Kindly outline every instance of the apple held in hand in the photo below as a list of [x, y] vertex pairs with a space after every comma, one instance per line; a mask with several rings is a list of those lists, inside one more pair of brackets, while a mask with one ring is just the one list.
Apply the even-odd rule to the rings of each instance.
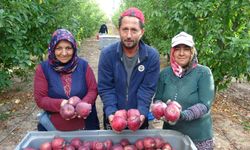
[[162, 116], [163, 117], [164, 116], [164, 112], [167, 106], [167, 104], [161, 101], [156, 101], [153, 105], [152, 103], [151, 110], [151, 111], [154, 117], [158, 120], [160, 120]]
[[129, 109], [127, 112], [127, 116], [128, 118], [132, 116], [140, 116], [141, 115], [138, 109]]
[[76, 111], [79, 116], [85, 119], [86, 118], [88, 117], [91, 112], [92, 108], [91, 104], [89, 104], [85, 102], [82, 101], [80, 102], [76, 105]]
[[181, 111], [180, 110], [176, 105], [171, 105], [167, 106], [167, 107], [164, 112], [164, 116], [166, 121], [175, 122], [179, 119]]
[[117, 110], [114, 115], [115, 116], [119, 116], [125, 119], [126, 121], [127, 119], [127, 111], [124, 109], [120, 110]]
[[75, 109], [72, 105], [68, 104], [64, 104], [60, 109], [60, 114], [62, 117], [62, 118], [66, 119], [70, 119], [74, 117], [75, 113]]
[[140, 117], [141, 116], [132, 116], [130, 117], [129, 117], [127, 121], [128, 127], [130, 130], [135, 131], [139, 129], [140, 127], [141, 122]]
[[127, 124], [129, 129], [133, 131], [135, 131], [139, 129], [141, 125], [141, 121], [140, 117], [141, 115], [138, 109], [129, 109], [127, 112], [127, 118], [128, 116], [127, 120]]
[[167, 101], [167, 106], [174, 105], [178, 108], [179, 108], [181, 112], [182, 108], [182, 106], [176, 101], [169, 101], [168, 103]]
[[78, 97], [76, 96], [74, 96], [70, 98], [69, 97], [68, 104], [74, 105], [72, 106], [76, 107], [76, 106], [80, 101], [81, 103], [81, 99]]
[[119, 116], [114, 116], [113, 121], [112, 119], [111, 125], [112, 129], [114, 129], [116, 131], [120, 132], [126, 128], [127, 126], [127, 122], [123, 117]]

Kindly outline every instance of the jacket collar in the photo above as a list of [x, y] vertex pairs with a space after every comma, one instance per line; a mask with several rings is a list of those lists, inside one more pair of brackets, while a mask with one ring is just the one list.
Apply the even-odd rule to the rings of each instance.
[[[148, 57], [148, 52], [147, 45], [141, 40], [140, 39], [139, 46], [139, 56], [137, 64], [138, 63], [139, 63], [141, 62]], [[123, 50], [121, 42], [118, 42], [117, 51], [116, 51], [118, 55], [116, 56], [119, 56], [119, 59], [122, 60]]]

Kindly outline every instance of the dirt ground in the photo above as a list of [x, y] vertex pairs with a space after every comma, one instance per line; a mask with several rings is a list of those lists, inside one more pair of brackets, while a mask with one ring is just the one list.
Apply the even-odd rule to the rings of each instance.
[[[239, 82], [234, 82], [227, 91], [218, 93], [214, 102], [212, 111], [213, 119], [214, 132], [215, 146], [215, 150], [250, 150], [250, 84], [245, 82], [237, 83]], [[0, 94], [0, 150], [13, 150], [26, 134], [30, 131], [36, 130], [37, 119], [36, 116], [40, 110], [33, 101], [33, 77], [32, 73], [30, 79], [26, 82], [16, 79], [15, 84], [11, 89], [5, 91], [4, 93]], [[80, 51], [78, 53], [80, 57], [84, 57], [89, 63], [93, 69], [96, 76], [97, 76], [97, 68], [100, 51], [98, 48], [98, 41], [94, 37], [84, 41], [81, 45]], [[98, 96], [97, 103], [97, 108], [101, 126], [102, 128], [102, 104]], [[158, 121], [151, 121], [151, 128], [160, 128], [162, 123]], [[161, 65], [165, 66], [165, 61], [163, 57]], [[110, 35], [117, 32], [110, 30]]]

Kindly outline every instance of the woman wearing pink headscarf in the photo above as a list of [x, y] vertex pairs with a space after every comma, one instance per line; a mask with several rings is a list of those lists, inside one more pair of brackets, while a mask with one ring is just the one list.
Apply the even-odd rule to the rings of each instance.
[[172, 46], [170, 56], [170, 65], [160, 72], [160, 78], [158, 82], [156, 96], [155, 94], [155, 99], [160, 100], [167, 102], [169, 99], [177, 102], [182, 106], [182, 111], [179, 120], [175, 124], [171, 124], [168, 120], [165, 120], [163, 127], [165, 129], [171, 129], [179, 131], [188, 136], [193, 140], [198, 150], [213, 150], [213, 139], [212, 120], [210, 111], [214, 97], [214, 83], [213, 76], [211, 71], [208, 67], [198, 64], [197, 53], [194, 45], [193, 37], [185, 32], [181, 32], [172, 39]]

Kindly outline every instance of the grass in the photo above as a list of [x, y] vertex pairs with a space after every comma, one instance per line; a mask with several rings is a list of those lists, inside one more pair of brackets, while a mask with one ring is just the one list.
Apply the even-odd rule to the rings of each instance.
[[10, 112], [3, 112], [1, 113], [0, 114], [0, 121], [4, 121], [8, 119], [11, 115]]
[[244, 127], [244, 129], [250, 131], [250, 122], [249, 121], [245, 121], [241, 123]]

